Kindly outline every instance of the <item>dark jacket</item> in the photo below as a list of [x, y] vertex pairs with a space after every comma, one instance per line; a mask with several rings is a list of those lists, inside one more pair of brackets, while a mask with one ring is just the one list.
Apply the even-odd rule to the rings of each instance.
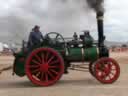
[[43, 36], [41, 32], [30, 32], [28, 43], [28, 47], [31, 46], [37, 45], [41, 43], [43, 40]]

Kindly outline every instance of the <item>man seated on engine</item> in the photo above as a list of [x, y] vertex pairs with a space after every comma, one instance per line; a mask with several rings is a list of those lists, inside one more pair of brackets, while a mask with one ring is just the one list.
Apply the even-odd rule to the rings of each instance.
[[35, 26], [30, 33], [28, 42], [28, 46], [26, 47], [31, 48], [33, 46], [35, 46], [41, 44], [41, 43], [43, 40], [43, 36], [41, 32], [40, 31], [40, 27], [36, 25]]

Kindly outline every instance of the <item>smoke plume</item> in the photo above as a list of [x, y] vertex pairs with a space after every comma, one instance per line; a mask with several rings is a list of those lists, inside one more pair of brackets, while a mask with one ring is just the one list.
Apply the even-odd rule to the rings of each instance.
[[[3, 36], [7, 35], [11, 37], [6, 39], [7, 40], [12, 39], [10, 40], [20, 42], [23, 40], [21, 39], [27, 38], [29, 33], [34, 25], [38, 25], [41, 27], [41, 31], [45, 34], [52, 31], [61, 33], [62, 35], [67, 36], [72, 36], [73, 32], [78, 32], [78, 33], [83, 30], [89, 30], [93, 32], [96, 32], [96, 20], [94, 11], [92, 10], [93, 8], [96, 12], [97, 11], [103, 10], [103, 0], [19, 0], [15, 0], [15, 7], [14, 5], [9, 8], [7, 14], [3, 15], [0, 15], [0, 23], [1, 33], [0, 31], [1, 36]], [[12, 0], [7, 0], [10, 1]]]
[[100, 11], [104, 11], [104, 7], [103, 6], [104, 0], [86, 0], [90, 8], [93, 8], [96, 12]]

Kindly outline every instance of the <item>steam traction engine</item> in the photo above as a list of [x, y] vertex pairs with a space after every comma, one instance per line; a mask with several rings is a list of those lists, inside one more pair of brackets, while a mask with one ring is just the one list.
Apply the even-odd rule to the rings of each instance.
[[42, 43], [38, 45], [33, 46], [29, 52], [23, 47], [23, 49], [19, 52], [14, 54], [15, 57], [14, 66], [13, 70], [15, 74], [19, 76], [23, 76], [27, 75], [27, 76], [34, 84], [42, 86], [48, 86], [56, 83], [61, 77], [71, 66], [71, 62], [88, 62], [89, 64], [89, 70], [92, 75], [99, 81], [102, 83], [109, 84], [115, 82], [118, 78], [120, 74], [120, 68], [118, 64], [114, 59], [110, 58], [109, 57], [109, 53], [107, 48], [105, 47], [104, 42], [105, 38], [103, 34], [103, 19], [102, 21], [103, 13], [98, 11], [97, 15], [98, 35], [99, 39], [98, 40], [98, 44], [94, 44], [92, 38], [88, 38], [84, 35], [80, 35], [80, 39], [76, 40], [69, 41], [65, 41], [65, 40], [61, 34], [54, 32], [53, 32], [46, 34]]

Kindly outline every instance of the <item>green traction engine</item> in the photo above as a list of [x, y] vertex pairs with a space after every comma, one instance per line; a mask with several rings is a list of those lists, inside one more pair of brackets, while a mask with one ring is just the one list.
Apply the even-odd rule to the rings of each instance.
[[[98, 43], [94, 43], [94, 41], [91, 36], [90, 36], [86, 34], [85, 33], [79, 36], [79, 38], [75, 38], [69, 41], [68, 41], [60, 34], [56, 32], [51, 32], [45, 35], [42, 43], [34, 46], [30, 49], [23, 46], [22, 50], [18, 53], [14, 53], [15, 58], [14, 63], [13, 69], [13, 73], [21, 77], [27, 75], [28, 79], [34, 84], [41, 86], [47, 86], [55, 84], [62, 76], [65, 73], [67, 73], [67, 70], [72, 69], [79, 68], [86, 69], [88, 68], [90, 73], [99, 81], [102, 83], [106, 84], [110, 84], [116, 81], [118, 78], [120, 74], [120, 68], [118, 63], [113, 59], [109, 57], [109, 52], [107, 48], [104, 44], [105, 37], [103, 33], [103, 19], [102, 21], [103, 13], [98, 11], [97, 15], [98, 35]], [[77, 65], [73, 64], [77, 62]], [[85, 63], [86, 61], [86, 64], [82, 64]]]

